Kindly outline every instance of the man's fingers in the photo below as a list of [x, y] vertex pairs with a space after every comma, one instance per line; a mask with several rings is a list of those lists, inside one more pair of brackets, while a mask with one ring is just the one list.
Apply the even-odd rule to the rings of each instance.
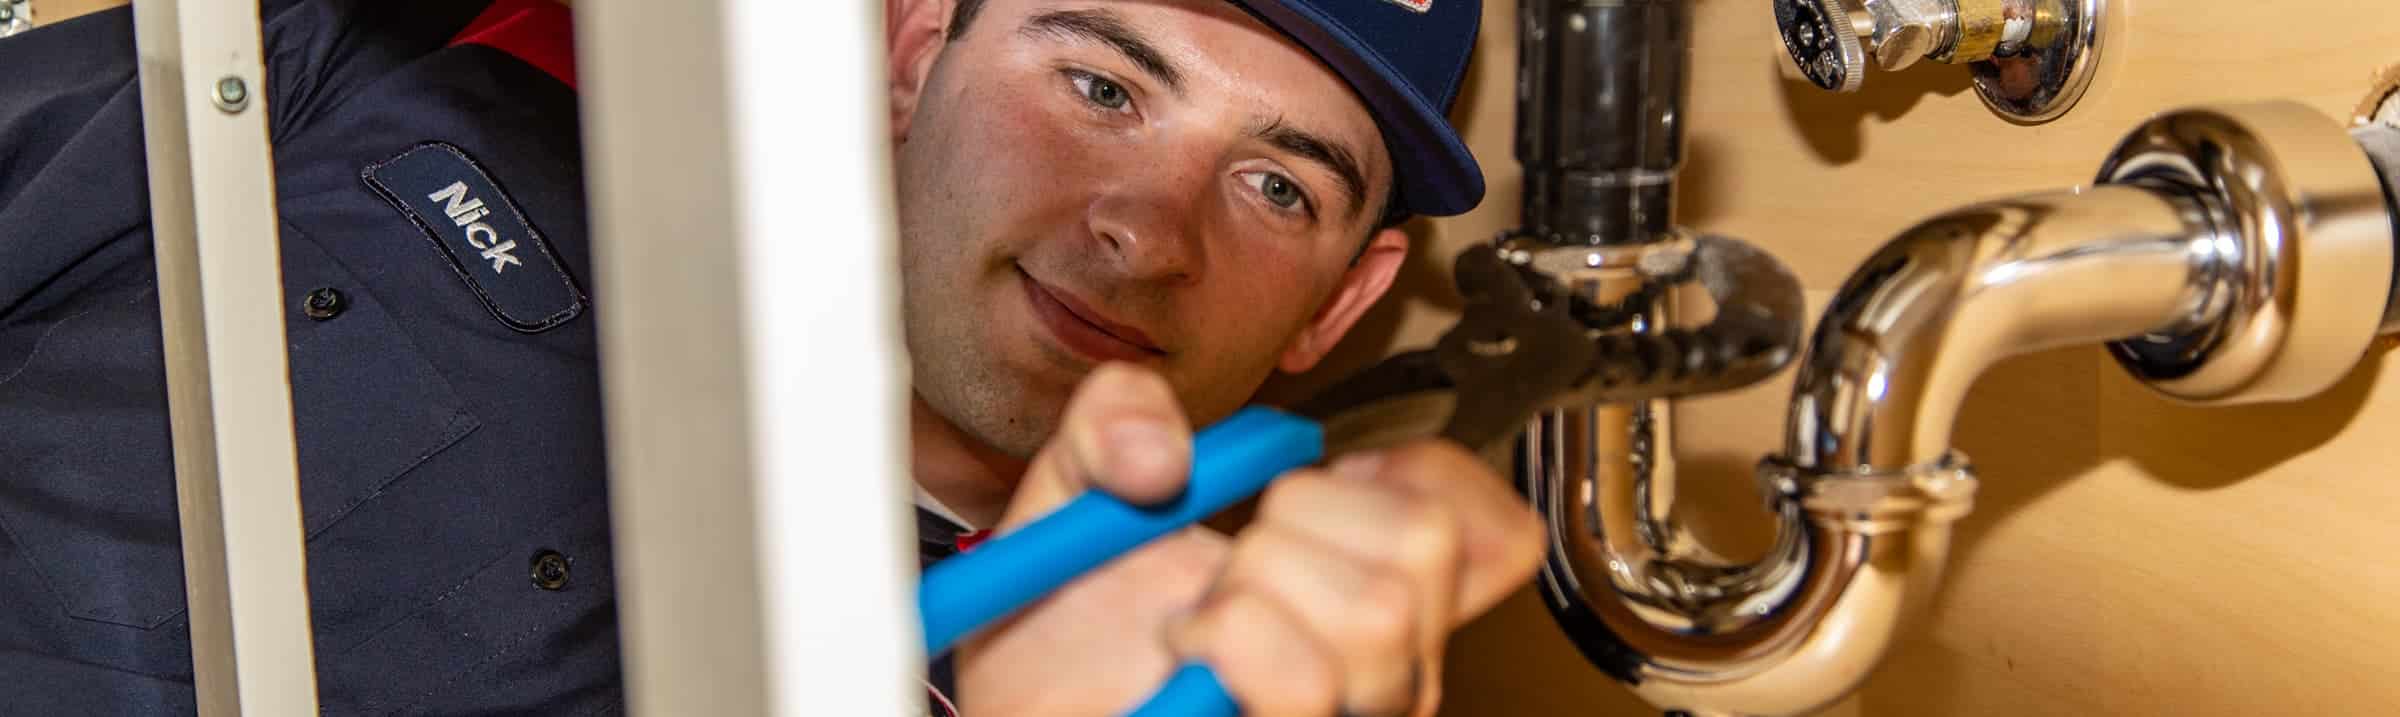
[[1488, 464], [1450, 441], [1418, 441], [1386, 451], [1372, 480], [1402, 484], [1427, 500], [1450, 507], [1459, 524], [1459, 591], [1457, 595], [1457, 622], [1472, 619], [1515, 592], [1542, 562], [1543, 530], [1540, 517]]
[[1305, 623], [1314, 641], [1330, 650], [1338, 660], [1340, 704], [1353, 714], [1405, 716], [1417, 704], [1422, 690], [1423, 666], [1430, 661], [1429, 643], [1437, 653], [1444, 628], [1426, 636], [1428, 610], [1416, 577], [1298, 533], [1262, 525], [1242, 533], [1215, 591], [1264, 594]]
[[1287, 525], [1353, 551], [1372, 551], [1417, 576], [1443, 576], [1452, 594], [1436, 603], [1446, 621], [1437, 630], [1450, 630], [1485, 611], [1519, 587], [1538, 565], [1543, 539], [1540, 517], [1486, 464], [1453, 443], [1428, 439], [1377, 452], [1347, 455], [1333, 463], [1330, 479], [1283, 481], [1269, 491], [1259, 519]]
[[1453, 444], [1426, 441], [1386, 451], [1345, 456], [1327, 470], [1297, 471], [1283, 476], [1268, 490], [1254, 522], [1239, 536], [1217, 592], [1264, 596], [1305, 623], [1309, 636], [1339, 659], [1341, 706], [1358, 714], [1427, 714], [1438, 706], [1441, 661], [1448, 632], [1485, 611], [1529, 577], [1539, 558], [1542, 524], [1489, 466]]
[[1453, 627], [1486, 611], [1523, 585], [1538, 567], [1545, 542], [1543, 522], [1519, 494], [1487, 464], [1453, 442], [1425, 440], [1389, 449], [1375, 467], [1373, 480], [1407, 486], [1425, 501], [1447, 507], [1460, 531], [1460, 572]]
[[1166, 638], [1169, 649], [1181, 659], [1208, 664], [1247, 717], [1319, 717], [1336, 714], [1340, 706], [1341, 657], [1314, 637], [1305, 619], [1271, 596], [1252, 590], [1215, 590], [1189, 616], [1168, 626]]
[[[1414, 640], [1403, 653], [1424, 658], [1418, 666], [1429, 671], [1438, 666], [1444, 639], [1463, 618], [1455, 613], [1460, 577], [1462, 527], [1450, 507], [1426, 499], [1407, 486], [1374, 479], [1381, 454], [1365, 454], [1336, 461], [1332, 470], [1289, 474], [1268, 491], [1250, 532], [1288, 532], [1328, 546], [1398, 580], [1411, 598], [1404, 614]], [[1353, 620], [1392, 614], [1387, 606], [1363, 599], [1353, 605]]]
[[1010, 529], [1041, 516], [1088, 489], [1095, 488], [1140, 505], [1174, 498], [1183, 489], [1190, 463], [1191, 430], [1168, 383], [1151, 371], [1124, 364], [1107, 364], [1096, 369], [1085, 378], [1067, 404], [1056, 432], [1034, 459], [1003, 516], [1000, 529]]

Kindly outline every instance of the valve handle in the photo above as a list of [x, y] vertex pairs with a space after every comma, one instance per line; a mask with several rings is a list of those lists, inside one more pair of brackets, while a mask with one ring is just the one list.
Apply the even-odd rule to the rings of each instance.
[[1839, 0], [1775, 0], [1774, 11], [1785, 47], [1804, 75], [1819, 88], [1840, 92], [1855, 92], [1863, 85], [1866, 58], [1865, 49], [1854, 28], [1852, 19]]

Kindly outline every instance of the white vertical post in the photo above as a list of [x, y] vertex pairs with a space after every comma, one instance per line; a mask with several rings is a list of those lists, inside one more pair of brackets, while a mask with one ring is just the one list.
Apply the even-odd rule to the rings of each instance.
[[906, 363], [898, 337], [897, 255], [892, 237], [878, 6], [864, 1], [708, 0], [681, 4], [583, 3], [576, 9], [597, 271], [621, 620], [629, 702], [638, 715], [904, 715], [923, 710], [905, 450]]
[[197, 701], [201, 715], [312, 715], [318, 712], [284, 325], [284, 305], [258, 9], [256, 0], [142, 0], [135, 9], [149, 186]]

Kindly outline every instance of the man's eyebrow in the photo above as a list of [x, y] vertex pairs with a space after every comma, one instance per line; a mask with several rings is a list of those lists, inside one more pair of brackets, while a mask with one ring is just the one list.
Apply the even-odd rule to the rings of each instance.
[[1366, 183], [1364, 174], [1355, 154], [1339, 142], [1329, 140], [1301, 129], [1288, 126], [1279, 118], [1253, 134], [1279, 149], [1320, 164], [1333, 172], [1350, 197], [1349, 214], [1354, 218], [1363, 210]]
[[1032, 16], [1019, 29], [1020, 34], [1031, 36], [1047, 35], [1057, 39], [1090, 41], [1110, 46], [1131, 63], [1178, 95], [1183, 92], [1182, 73], [1140, 33], [1114, 12], [1104, 9], [1050, 11]]

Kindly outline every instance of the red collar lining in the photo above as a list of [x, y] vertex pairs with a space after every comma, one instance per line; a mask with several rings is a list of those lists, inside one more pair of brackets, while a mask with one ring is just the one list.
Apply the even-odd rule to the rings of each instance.
[[515, 57], [562, 82], [572, 89], [577, 87], [572, 15], [567, 7], [552, 0], [497, 0], [451, 40], [450, 46], [474, 44], [493, 48]]

